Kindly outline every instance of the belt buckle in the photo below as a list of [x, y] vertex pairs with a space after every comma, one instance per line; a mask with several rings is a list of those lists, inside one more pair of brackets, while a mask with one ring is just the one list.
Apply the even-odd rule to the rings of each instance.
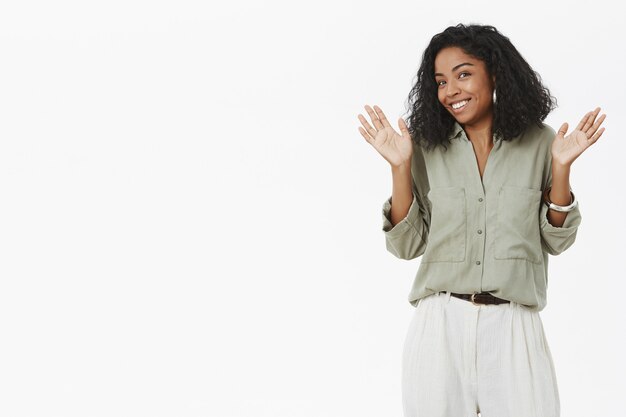
[[476, 292], [471, 295], [471, 301], [474, 305], [478, 306], [485, 305], [482, 303], [478, 303], [474, 301], [474, 298], [476, 294], [479, 294], [477, 293]]

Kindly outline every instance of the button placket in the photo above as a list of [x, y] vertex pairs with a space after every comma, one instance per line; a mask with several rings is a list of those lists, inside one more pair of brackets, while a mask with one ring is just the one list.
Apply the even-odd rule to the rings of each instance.
[[[485, 225], [485, 213], [484, 206], [480, 205], [478, 209], [480, 214], [481, 215], [477, 216], [477, 217], [481, 223], [479, 226], [482, 226], [482, 228], [477, 228], [476, 232], [482, 240], [483, 245], [479, 245], [480, 248], [479, 255], [484, 257], [484, 241], [485, 237], [483, 232]], [[478, 203], [481, 203], [485, 200], [482, 196], [477, 198]], [[478, 267], [482, 264], [482, 260], [476, 260], [475, 263]]]

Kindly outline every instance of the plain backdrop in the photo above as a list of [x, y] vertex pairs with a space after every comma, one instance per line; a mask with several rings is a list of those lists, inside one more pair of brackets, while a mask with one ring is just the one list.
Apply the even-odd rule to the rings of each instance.
[[570, 174], [583, 216], [576, 243], [562, 255], [550, 258], [548, 305], [541, 314], [557, 370], [563, 417], [619, 415], [626, 407], [623, 378], [626, 370], [624, 206], [624, 122], [626, 93], [623, 15], [617, 2], [507, 2], [241, 1], [3, 1], [0, 7], [0, 406], [1, 416], [213, 416], [218, 417], [401, 416], [400, 364], [402, 344], [414, 309], [406, 299], [420, 260], [402, 261], [385, 251], [381, 207], [392, 191], [390, 165], [359, 135], [357, 114], [365, 114], [364, 104], [381, 106], [394, 125], [406, 111], [406, 101], [423, 51], [432, 36], [457, 23], [492, 24], [510, 38], [558, 100], [558, 107], [545, 121], [556, 130], [566, 120], [572, 130], [585, 113], [599, 105], [607, 115], [603, 137], [575, 161]]

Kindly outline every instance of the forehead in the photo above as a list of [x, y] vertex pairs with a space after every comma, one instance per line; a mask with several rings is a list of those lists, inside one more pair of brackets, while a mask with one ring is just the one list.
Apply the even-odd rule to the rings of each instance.
[[[479, 67], [480, 69], [484, 69], [484, 63], [480, 60], [466, 53], [459, 47], [447, 47], [440, 50], [435, 58], [434, 64], [436, 73], [446, 73], [451, 72], [454, 67], [463, 63], [471, 63], [474, 67], [468, 67], [471, 68]], [[460, 68], [467, 69], [468, 65]]]

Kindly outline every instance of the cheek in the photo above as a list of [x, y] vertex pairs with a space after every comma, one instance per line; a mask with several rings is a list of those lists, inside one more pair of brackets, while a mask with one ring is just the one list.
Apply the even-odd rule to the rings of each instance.
[[478, 80], [472, 80], [475, 82], [472, 82], [468, 83], [467, 88], [471, 93], [484, 99], [485, 98], [489, 97], [491, 94], [490, 90], [488, 86], [485, 82], [481, 82]]

